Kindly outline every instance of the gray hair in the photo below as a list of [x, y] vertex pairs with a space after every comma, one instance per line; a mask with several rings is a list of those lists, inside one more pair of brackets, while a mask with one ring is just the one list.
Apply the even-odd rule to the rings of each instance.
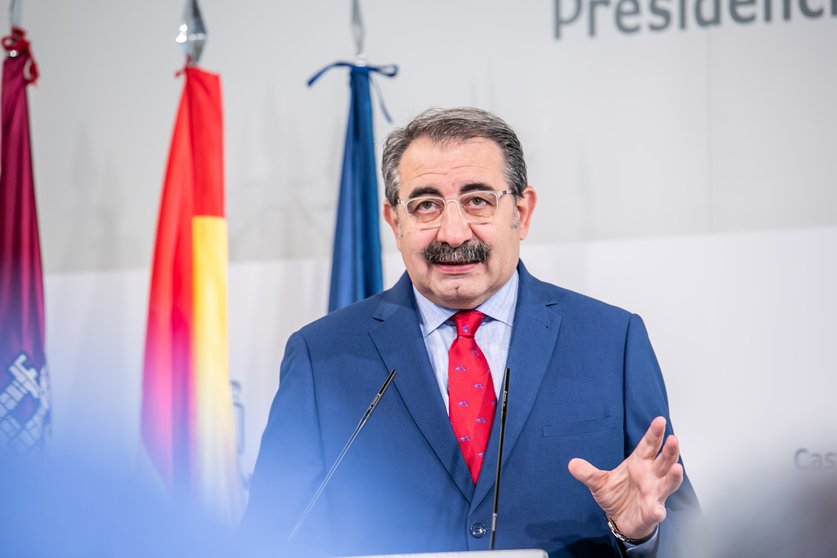
[[384, 145], [382, 157], [382, 173], [385, 186], [385, 195], [391, 205], [397, 205], [400, 180], [398, 168], [403, 154], [412, 142], [420, 138], [429, 138], [432, 142], [442, 145], [452, 142], [460, 142], [475, 138], [484, 138], [494, 141], [504, 153], [506, 178], [514, 196], [521, 196], [528, 183], [526, 165], [521, 144], [514, 130], [504, 120], [489, 112], [478, 108], [464, 107], [451, 109], [431, 108], [421, 113], [403, 128], [396, 129], [389, 134]]

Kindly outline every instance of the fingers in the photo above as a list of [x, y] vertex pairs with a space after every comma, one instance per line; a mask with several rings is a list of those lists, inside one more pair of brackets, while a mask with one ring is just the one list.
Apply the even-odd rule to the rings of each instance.
[[666, 507], [662, 504], [657, 504], [653, 509], [650, 519], [654, 524], [658, 524], [662, 522], [666, 518], [667, 512]]
[[659, 416], [653, 420], [648, 429], [634, 451], [634, 454], [643, 459], [654, 459], [659, 451], [662, 444], [665, 432], [666, 418]]
[[573, 458], [568, 465], [568, 469], [571, 475], [586, 486], [592, 491], [596, 491], [605, 483], [606, 472], [600, 470], [582, 458]]
[[681, 464], [675, 463], [671, 468], [667, 475], [665, 476], [661, 487], [660, 502], [664, 503], [668, 497], [679, 488], [683, 481], [684, 472]]
[[661, 452], [656, 459], [654, 469], [657, 475], [661, 477], [667, 474], [674, 464], [678, 463], [679, 455], [679, 442], [674, 435], [670, 435], [666, 440]]

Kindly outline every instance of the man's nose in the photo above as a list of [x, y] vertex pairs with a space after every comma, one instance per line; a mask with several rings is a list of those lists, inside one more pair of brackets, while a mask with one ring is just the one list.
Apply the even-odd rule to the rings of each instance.
[[445, 206], [436, 239], [440, 242], [444, 242], [454, 247], [458, 246], [474, 237], [471, 227], [465, 220], [462, 214], [459, 204], [456, 200], [446, 200]]

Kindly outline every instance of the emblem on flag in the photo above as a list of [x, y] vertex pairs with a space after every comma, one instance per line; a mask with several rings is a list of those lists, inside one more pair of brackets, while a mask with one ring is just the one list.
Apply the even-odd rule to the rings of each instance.
[[42, 446], [48, 433], [50, 408], [48, 374], [45, 366], [38, 370], [27, 366], [28, 356], [22, 352], [7, 368], [0, 383], [0, 445], [14, 450], [20, 453], [28, 453], [34, 448]]

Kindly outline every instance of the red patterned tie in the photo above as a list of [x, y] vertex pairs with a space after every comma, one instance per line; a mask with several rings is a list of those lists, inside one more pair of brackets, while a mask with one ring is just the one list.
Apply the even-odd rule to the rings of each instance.
[[450, 347], [449, 356], [448, 384], [449, 388], [449, 413], [452, 427], [472, 476], [473, 482], [477, 482], [493, 421], [496, 405], [496, 398], [487, 360], [475, 341], [474, 336], [484, 317], [481, 312], [471, 310], [457, 313], [453, 316], [457, 329], [457, 336]]

